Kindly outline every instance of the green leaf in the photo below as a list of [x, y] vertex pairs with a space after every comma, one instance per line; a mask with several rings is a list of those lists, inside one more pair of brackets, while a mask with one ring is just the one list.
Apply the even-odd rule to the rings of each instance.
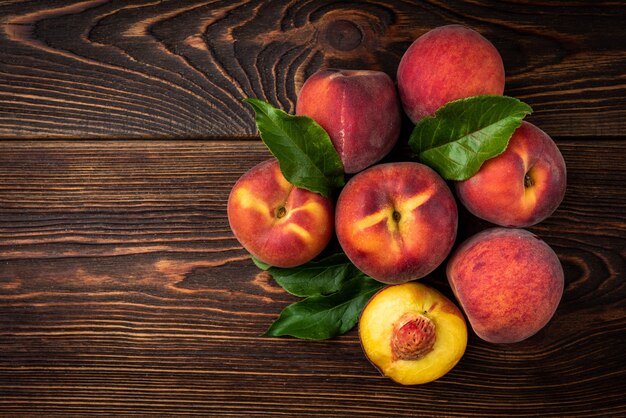
[[462, 99], [451, 102], [437, 110], [434, 116], [426, 118], [417, 123], [409, 139], [409, 144], [414, 153], [419, 156], [420, 161], [434, 169], [445, 179], [459, 181], [468, 179], [476, 173], [485, 161], [498, 155], [505, 150], [513, 133], [521, 124], [522, 119], [533, 110], [530, 106], [512, 97], [483, 95]]
[[359, 316], [368, 300], [384, 285], [362, 274], [347, 281], [340, 291], [327, 295], [312, 296], [290, 305], [283, 310], [278, 318], [265, 333], [266, 336], [281, 336], [288, 335], [299, 338], [317, 340], [328, 339], [345, 333], [354, 327], [358, 321]]
[[274, 156], [278, 159], [281, 171], [287, 180], [294, 185], [330, 197], [334, 189], [344, 185], [344, 171], [342, 162], [329, 137], [325, 130], [311, 118], [303, 116], [294, 116], [272, 106], [268, 103], [257, 99], [248, 98], [243, 100], [252, 106], [256, 114], [256, 123], [262, 140]]
[[266, 271], [270, 268], [272, 267], [272, 266], [262, 261], [255, 257], [256, 256], [251, 255], [251, 259], [256, 266], [260, 269]]
[[356, 268], [343, 253], [338, 253], [325, 258], [316, 262], [310, 262], [294, 268], [283, 268], [271, 267], [267, 269], [277, 283], [288, 292], [296, 296], [304, 297], [308, 296], [327, 295], [339, 291], [349, 280], [359, 276], [366, 276]]

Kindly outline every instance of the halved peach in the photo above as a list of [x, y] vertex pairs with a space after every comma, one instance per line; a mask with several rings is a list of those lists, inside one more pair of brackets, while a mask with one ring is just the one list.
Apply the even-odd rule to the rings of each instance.
[[456, 305], [438, 291], [420, 283], [411, 282], [384, 288], [373, 296], [362, 312], [359, 323], [359, 335], [365, 355], [382, 374], [401, 384], [408, 385], [422, 384], [438, 379], [447, 373], [457, 364], [464, 354], [467, 343], [467, 328], [463, 315]]

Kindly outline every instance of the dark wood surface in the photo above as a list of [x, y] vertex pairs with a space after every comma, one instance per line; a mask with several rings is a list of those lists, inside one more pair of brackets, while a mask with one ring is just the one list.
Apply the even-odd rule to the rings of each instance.
[[[626, 416], [626, 27], [624, 2], [358, 2], [294, 1], [249, 2], [61, 1], [30, 2], [0, 1], [0, 259], [0, 416], [192, 415], [211, 416]], [[284, 306], [294, 300], [254, 266], [228, 228], [225, 200], [238, 176], [270, 155], [256, 136], [252, 115], [239, 99], [256, 96], [292, 112], [301, 82], [322, 65], [380, 69], [393, 76], [400, 57], [413, 39], [432, 27], [459, 22], [483, 32], [501, 51], [507, 71], [507, 93], [530, 103], [536, 111], [528, 118], [555, 138], [568, 166], [568, 188], [563, 204], [552, 217], [531, 229], [555, 249], [565, 269], [565, 294], [553, 320], [538, 335], [518, 344], [496, 345], [483, 342], [471, 333], [466, 355], [453, 371], [434, 383], [405, 388], [381, 377], [362, 355], [356, 330], [333, 340], [318, 342], [260, 336]], [[460, 240], [487, 225], [462, 212]], [[440, 270], [424, 281], [452, 296]], [[388, 159], [409, 159], [402, 143]]]

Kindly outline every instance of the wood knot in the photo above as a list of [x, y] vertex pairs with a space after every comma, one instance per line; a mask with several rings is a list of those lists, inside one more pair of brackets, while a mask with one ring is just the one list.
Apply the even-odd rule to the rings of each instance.
[[333, 48], [340, 51], [350, 51], [358, 47], [361, 43], [363, 39], [363, 33], [360, 27], [356, 24], [350, 21], [341, 19], [342, 20], [334, 20], [328, 23], [324, 30], [324, 36], [327, 44]]

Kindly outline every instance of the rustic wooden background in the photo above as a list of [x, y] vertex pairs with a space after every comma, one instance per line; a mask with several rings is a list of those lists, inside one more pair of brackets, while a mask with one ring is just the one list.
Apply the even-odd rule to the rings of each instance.
[[[0, 414], [4, 416], [188, 415], [217, 416], [626, 416], [626, 140], [626, 3], [619, 1], [418, 1], [337, 2], [333, 1], [8, 1], [0, 2], [0, 360]], [[555, 249], [566, 271], [566, 291], [555, 317], [543, 331], [525, 342], [509, 345], [488, 344], [471, 335], [466, 355], [454, 370], [434, 384], [404, 388], [378, 375], [362, 354], [356, 331], [327, 342], [259, 337], [285, 305], [295, 300], [257, 270], [227, 227], [226, 202], [230, 188], [241, 174], [270, 155], [256, 136], [252, 113], [240, 99], [257, 96], [293, 113], [299, 86], [320, 66], [380, 69], [394, 77], [400, 57], [413, 39], [435, 26], [458, 22], [480, 31], [500, 49], [507, 72], [506, 94], [525, 100], [536, 111], [528, 118], [556, 139], [568, 166], [568, 190], [563, 204], [552, 217], [531, 229]], [[486, 226], [464, 213], [461, 218], [460, 239]], [[425, 281], [452, 296], [440, 271]], [[409, 158], [402, 143], [389, 159]]]

